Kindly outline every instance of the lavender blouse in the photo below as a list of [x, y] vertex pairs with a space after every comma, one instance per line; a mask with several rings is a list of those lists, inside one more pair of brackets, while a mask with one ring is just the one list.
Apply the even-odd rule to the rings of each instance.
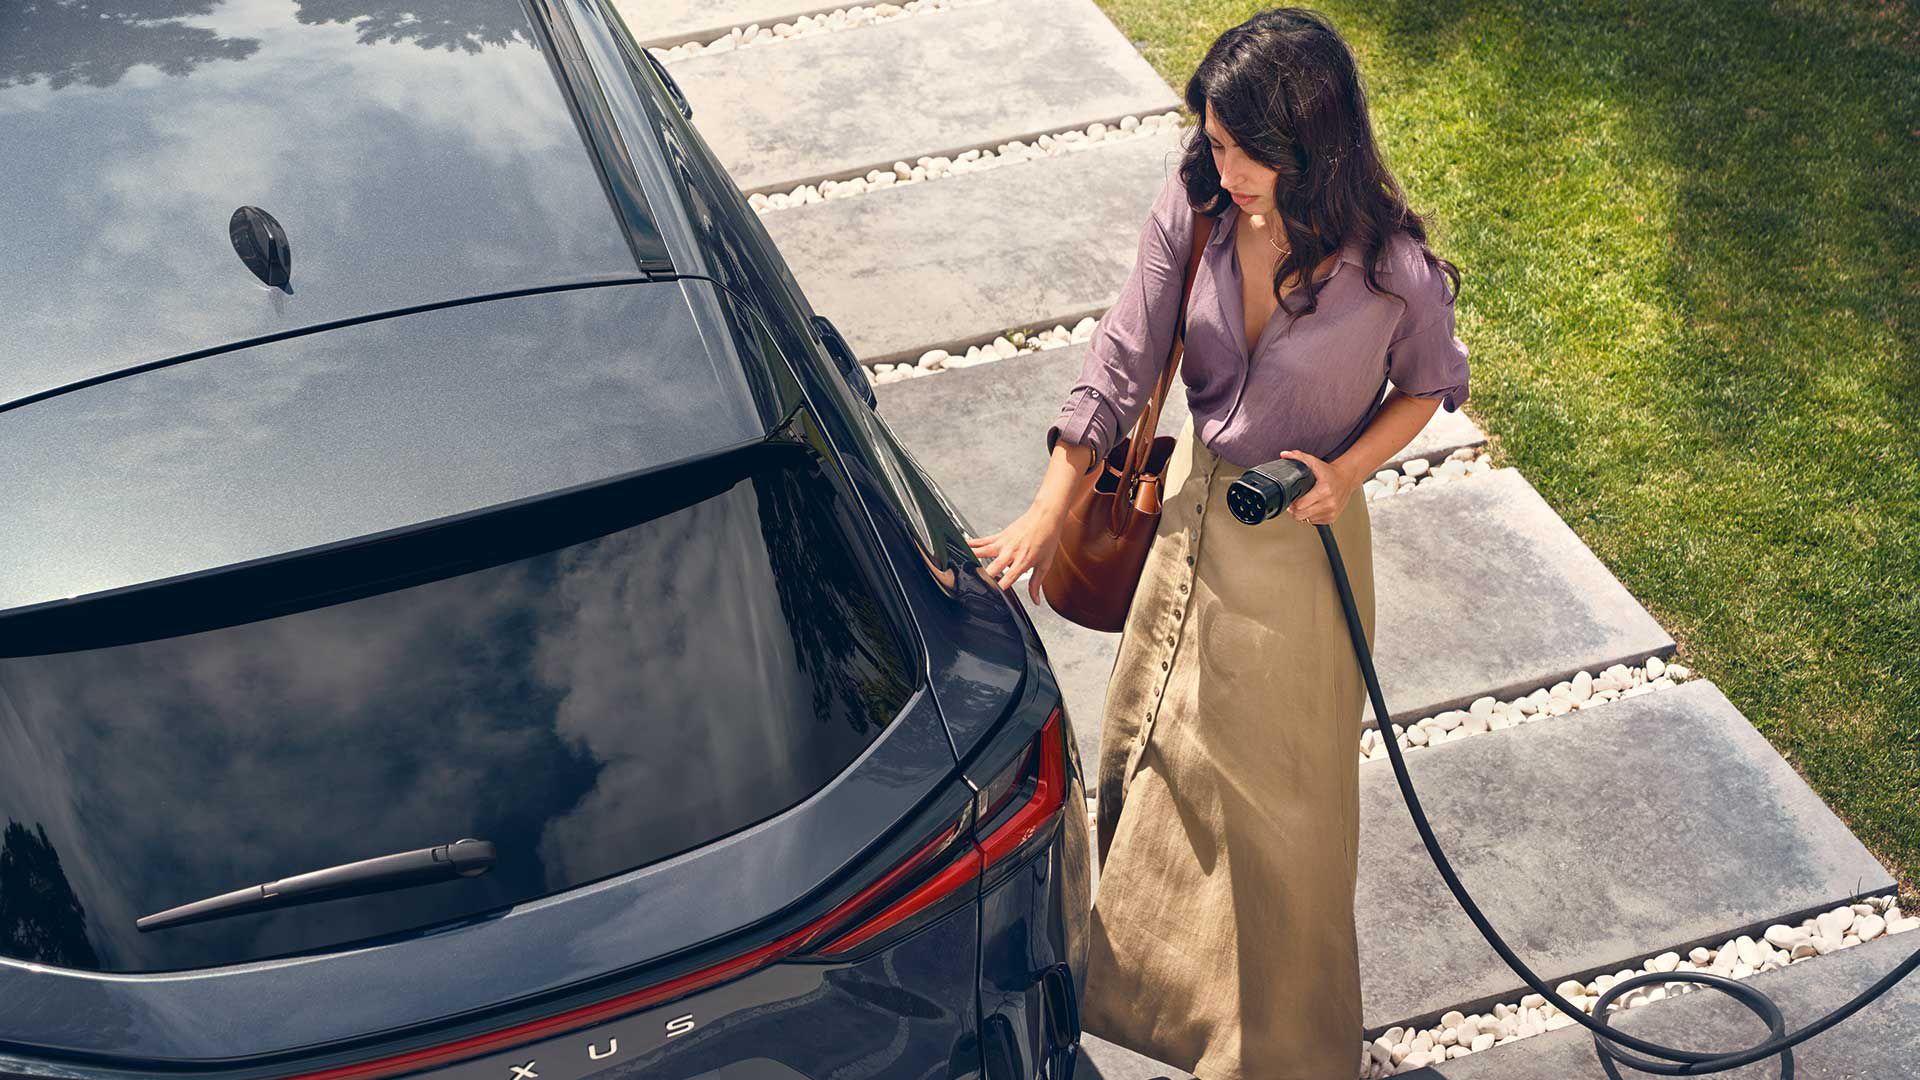
[[[1250, 355], [1246, 345], [1242, 274], [1232, 236], [1241, 208], [1231, 204], [1217, 220], [1193, 282], [1181, 370], [1197, 436], [1216, 456], [1247, 468], [1276, 459], [1285, 450], [1300, 450], [1330, 462], [1357, 441], [1385, 400], [1388, 379], [1407, 396], [1442, 400], [1450, 412], [1468, 397], [1469, 351], [1457, 337], [1448, 279], [1426, 264], [1409, 234], [1395, 233], [1377, 265], [1379, 284], [1404, 300], [1367, 290], [1364, 252], [1357, 242], [1342, 247], [1338, 264], [1321, 283], [1316, 311], [1288, 325], [1283, 311], [1273, 312]], [[1049, 454], [1058, 439], [1093, 446], [1096, 466], [1141, 415], [1171, 347], [1195, 220], [1177, 172], [1163, 185], [1141, 234], [1136, 263], [1115, 304], [1102, 317], [1082, 361], [1080, 375], [1045, 437]], [[1292, 312], [1305, 306], [1304, 288], [1281, 301]]]

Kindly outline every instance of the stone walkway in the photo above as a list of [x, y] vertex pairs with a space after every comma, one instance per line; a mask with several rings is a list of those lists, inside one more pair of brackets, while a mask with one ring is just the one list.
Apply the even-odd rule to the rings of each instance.
[[[1379, 615], [1376, 665], [1417, 792], [1463, 879], [1511, 946], [1564, 995], [1590, 1000], [1626, 970], [1706, 969], [1757, 980], [1797, 1028], [1870, 983], [1913, 950], [1920, 921], [1889, 907], [1894, 880], [1713, 684], [1669, 663], [1675, 643], [1514, 469], [1488, 467], [1483, 433], [1463, 414], [1444, 412], [1371, 484]], [[1046, 465], [1043, 431], [1076, 376], [1086, 341], [1132, 267], [1140, 221], [1178, 156], [1177, 97], [1091, 0], [929, 0], [838, 9], [802, 0], [617, 0], [630, 28], [666, 64], [694, 109], [694, 122], [753, 203], [817, 311], [832, 318], [875, 374], [882, 414], [980, 535], [1024, 510]], [[1602, 1077], [1588, 1033], [1528, 992], [1457, 908], [1412, 828], [1370, 707], [1355, 740], [1363, 797], [1359, 919], [1369, 1048], [1355, 1047], [1366, 1074], [1463, 1078]], [[1894, 1076], [1920, 1058], [1920, 986], [1914, 981], [1801, 1049], [1800, 1076]], [[1647, 989], [1614, 1020], [1624, 1031], [1704, 1049], [1750, 1045], [1760, 1027], [1739, 1006], [1676, 983]], [[1029, 604], [1063, 688], [1085, 761], [1093, 761], [1117, 636], [1087, 631]], [[1088, 1036], [1080, 1079], [1187, 1075]], [[1177, 430], [1187, 408], [1177, 381], [1161, 431]], [[1718, 1075], [1776, 1076], [1771, 1063]]]

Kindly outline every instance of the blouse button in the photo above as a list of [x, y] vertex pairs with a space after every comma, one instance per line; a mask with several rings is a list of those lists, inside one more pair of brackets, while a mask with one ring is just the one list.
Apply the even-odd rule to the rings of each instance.
[[1200, 503], [1196, 503], [1196, 512], [1204, 512], [1204, 504]]
[[1188, 591], [1188, 587], [1187, 583], [1183, 582], [1179, 584], [1179, 591], [1184, 594]]
[[1161, 665], [1163, 671], [1169, 669], [1169, 663], [1166, 661], [1162, 661]]
[[1194, 564], [1194, 556], [1190, 554], [1185, 557], [1186, 563], [1190, 566]]

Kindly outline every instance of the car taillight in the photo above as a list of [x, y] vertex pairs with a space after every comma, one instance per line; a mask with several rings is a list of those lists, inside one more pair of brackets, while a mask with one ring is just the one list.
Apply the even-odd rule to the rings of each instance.
[[1062, 706], [1055, 704], [1037, 737], [975, 797], [976, 848], [892, 903], [835, 938], [818, 951], [824, 957], [849, 952], [972, 883], [1026, 847], [1046, 824], [1057, 818], [1065, 800], [1066, 780]]
[[957, 814], [941, 823], [912, 853], [828, 912], [780, 938], [707, 967], [603, 1001], [497, 1031], [379, 1059], [300, 1074], [288, 1080], [372, 1080], [457, 1061], [625, 1016], [701, 991], [784, 960], [801, 957], [838, 960], [872, 942], [876, 937], [963, 900], [955, 894], [979, 883], [992, 868], [1016, 859], [1062, 811], [1067, 787], [1062, 706], [1054, 706], [1037, 737]]
[[[1032, 744], [979, 792], [976, 832], [984, 858], [983, 872], [1017, 857], [1042, 830], [1058, 817], [1065, 803], [1067, 786], [1063, 706], [1056, 704]], [[1010, 815], [1005, 808], [1017, 805]]]

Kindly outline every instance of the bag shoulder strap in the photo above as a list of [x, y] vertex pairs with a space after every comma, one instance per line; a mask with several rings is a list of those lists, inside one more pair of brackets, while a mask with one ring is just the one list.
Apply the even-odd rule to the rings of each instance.
[[1151, 452], [1162, 406], [1183, 353], [1187, 313], [1192, 290], [1204, 249], [1211, 234], [1214, 219], [1193, 210], [1194, 223], [1191, 248], [1185, 269], [1180, 303], [1176, 317], [1174, 338], [1152, 395], [1136, 421], [1128, 439], [1128, 451], [1108, 510], [1109, 528], [1114, 535], [1122, 535], [1133, 511], [1134, 490]]
[[1184, 352], [1184, 339], [1186, 327], [1186, 315], [1190, 305], [1191, 295], [1199, 264], [1211, 235], [1214, 219], [1194, 211], [1195, 219], [1190, 253], [1183, 282], [1183, 294], [1176, 325], [1178, 347], [1170, 351], [1169, 361], [1163, 373], [1159, 393], [1162, 400], [1170, 388], [1172, 374]]
[[1194, 221], [1191, 248], [1183, 279], [1182, 294], [1175, 325], [1175, 336], [1151, 397], [1136, 422], [1130, 439], [1128, 456], [1118, 491], [1130, 492], [1133, 481], [1144, 467], [1158, 423], [1161, 409], [1184, 351], [1187, 312], [1198, 267], [1212, 231], [1215, 219], [1192, 210]]

